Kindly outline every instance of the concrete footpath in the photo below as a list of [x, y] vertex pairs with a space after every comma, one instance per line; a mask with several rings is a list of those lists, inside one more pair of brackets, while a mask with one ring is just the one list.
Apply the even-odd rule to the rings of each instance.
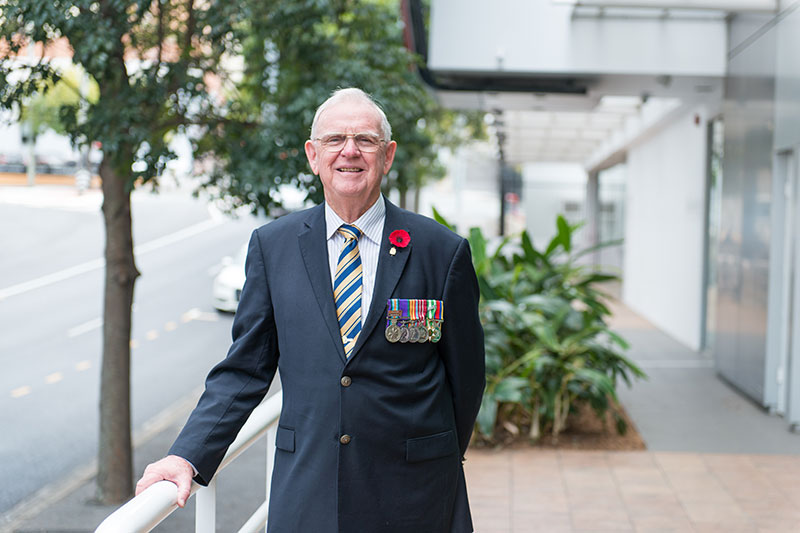
[[[615, 304], [614, 327], [633, 344], [630, 354], [649, 374], [650, 379], [620, 391], [620, 398], [648, 446], [648, 452], [601, 452], [537, 450], [470, 450], [465, 464], [476, 531], [480, 533], [567, 532], [730, 532], [781, 533], [800, 532], [800, 435], [789, 433], [783, 420], [769, 415], [718, 378], [709, 359], [688, 350], [621, 305]], [[47, 493], [17, 509], [13, 518], [0, 523], [0, 532], [91, 532], [114, 508], [94, 505], [91, 469], [84, 469], [71, 484], [57, 483]], [[263, 439], [218, 476], [217, 531], [236, 531], [264, 498], [265, 443]], [[136, 449], [135, 470], [138, 475], [147, 463], [164, 455], [188, 413], [188, 404]], [[179, 510], [154, 530], [161, 532], [187, 532], [193, 529], [193, 499], [185, 510]]]

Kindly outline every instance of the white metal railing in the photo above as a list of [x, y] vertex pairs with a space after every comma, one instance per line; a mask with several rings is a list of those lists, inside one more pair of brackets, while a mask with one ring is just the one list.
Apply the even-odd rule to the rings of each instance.
[[[267, 440], [266, 497], [262, 504], [240, 529], [238, 533], [253, 533], [263, 530], [267, 521], [271, 476], [274, 464], [275, 436], [282, 403], [282, 394], [278, 392], [259, 405], [252, 413], [229, 448], [218, 469], [218, 473], [234, 460], [246, 449], [266, 434]], [[177, 508], [177, 485], [168, 481], [161, 481], [154, 484], [111, 514], [97, 528], [94, 533], [142, 533], [149, 532]], [[195, 521], [195, 533], [213, 533], [215, 529], [216, 505], [216, 475], [206, 488], [192, 482], [191, 495], [197, 493]]]

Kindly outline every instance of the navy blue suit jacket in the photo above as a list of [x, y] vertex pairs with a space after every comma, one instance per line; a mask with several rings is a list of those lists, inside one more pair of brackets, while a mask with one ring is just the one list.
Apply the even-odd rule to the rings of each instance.
[[[278, 367], [284, 401], [278, 429], [269, 516], [269, 532], [287, 533], [468, 532], [473, 531], [461, 459], [467, 448], [484, 388], [483, 332], [478, 319], [478, 289], [467, 242], [433, 220], [399, 209], [387, 201], [385, 223], [372, 302], [361, 334], [349, 359], [345, 358], [334, 306], [327, 252], [323, 206], [285, 216], [257, 229], [251, 237], [246, 265], [247, 278], [233, 326], [233, 342], [226, 358], [209, 373], [204, 394], [169, 453], [187, 458], [198, 469], [198, 482], [207, 483], [251, 410], [262, 400]], [[436, 299], [445, 301], [442, 337], [438, 343], [389, 343], [384, 336], [388, 298]], [[399, 228], [408, 231], [411, 243], [391, 256], [388, 235]], [[352, 437], [346, 445], [339, 441], [344, 433]], [[350, 377], [347, 387], [340, 379]]]

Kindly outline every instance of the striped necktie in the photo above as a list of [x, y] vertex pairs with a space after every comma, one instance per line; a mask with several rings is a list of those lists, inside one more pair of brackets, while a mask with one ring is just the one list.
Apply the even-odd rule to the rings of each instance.
[[344, 347], [345, 355], [349, 357], [361, 331], [362, 264], [358, 247], [358, 240], [362, 234], [361, 230], [352, 225], [344, 224], [337, 230], [345, 239], [345, 243], [338, 260], [334, 281], [333, 290], [340, 330]]

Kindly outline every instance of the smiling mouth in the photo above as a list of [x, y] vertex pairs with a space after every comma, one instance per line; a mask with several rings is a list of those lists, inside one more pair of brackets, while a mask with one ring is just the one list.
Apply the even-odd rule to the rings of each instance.
[[337, 168], [337, 171], [342, 172], [347, 172], [352, 173], [359, 172], [363, 171], [363, 169], [358, 167], [340, 167], [342, 168]]

